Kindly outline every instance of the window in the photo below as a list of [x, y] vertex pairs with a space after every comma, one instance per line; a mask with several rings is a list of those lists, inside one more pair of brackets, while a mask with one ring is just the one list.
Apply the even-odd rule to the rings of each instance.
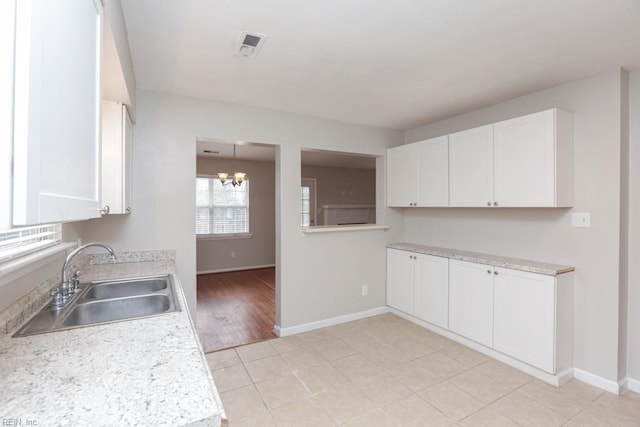
[[245, 234], [249, 232], [249, 180], [245, 180], [240, 186], [223, 185], [217, 177], [196, 177], [196, 235], [224, 235]]
[[301, 186], [301, 226], [310, 226], [310, 186]]
[[11, 229], [5, 232], [0, 232], [0, 263], [2, 263], [40, 250], [57, 244], [61, 241], [60, 232], [61, 228], [59, 223], [51, 225], [41, 225], [29, 227]]

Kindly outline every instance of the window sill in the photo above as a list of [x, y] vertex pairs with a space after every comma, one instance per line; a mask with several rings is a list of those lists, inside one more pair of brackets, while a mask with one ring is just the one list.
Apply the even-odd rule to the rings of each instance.
[[305, 227], [301, 227], [302, 232], [305, 234], [339, 232], [362, 231], [377, 230], [385, 230], [389, 229], [389, 226], [384, 224], [363, 224], [361, 225], [329, 225], [321, 226]]
[[196, 241], [205, 240], [223, 240], [244, 239], [251, 238], [253, 234], [249, 233], [237, 233], [233, 234], [222, 234], [214, 235], [216, 234], [200, 235], [196, 235]]
[[41, 267], [51, 261], [53, 257], [76, 246], [77, 243], [63, 242], [56, 245], [28, 255], [7, 262], [0, 265], [0, 287], [3, 286], [19, 277], [27, 274]]

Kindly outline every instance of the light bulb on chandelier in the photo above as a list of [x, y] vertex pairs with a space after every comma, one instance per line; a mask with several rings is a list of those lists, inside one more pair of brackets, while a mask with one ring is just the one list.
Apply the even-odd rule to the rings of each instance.
[[[218, 178], [223, 185], [228, 185], [230, 184], [234, 186], [240, 186], [245, 179], [247, 174], [243, 172], [234, 172], [232, 180], [228, 181], [229, 173], [221, 172], [217, 174]], [[234, 159], [233, 167], [235, 170], [236, 166], [236, 147], [234, 143], [233, 150], [233, 161]]]

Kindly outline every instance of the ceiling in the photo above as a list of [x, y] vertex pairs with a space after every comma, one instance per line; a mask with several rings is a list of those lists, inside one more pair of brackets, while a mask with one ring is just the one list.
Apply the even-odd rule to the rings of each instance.
[[[138, 88], [153, 90], [303, 114], [354, 123], [404, 130], [573, 80], [620, 67], [631, 71], [640, 69], [640, 0], [314, 0], [161, 0], [122, 0]], [[265, 34], [267, 38], [255, 60], [236, 55], [243, 30]]]
[[[336, 167], [363, 169], [375, 169], [376, 157], [357, 154], [319, 150], [303, 150], [301, 153], [301, 164], [309, 166]], [[236, 141], [236, 158], [242, 160], [274, 162], [276, 155], [276, 148], [272, 145], [257, 143], [249, 143], [241, 141]], [[196, 151], [198, 157], [204, 157], [228, 159], [233, 159], [234, 141], [224, 141], [208, 138], [197, 138]], [[210, 154], [204, 151], [210, 151]]]

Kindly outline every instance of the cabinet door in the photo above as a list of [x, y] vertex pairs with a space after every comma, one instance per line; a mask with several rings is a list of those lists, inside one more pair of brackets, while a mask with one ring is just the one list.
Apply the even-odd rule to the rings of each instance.
[[21, 0], [17, 2], [16, 21], [14, 131], [13, 224], [19, 225], [88, 219], [99, 216], [99, 203], [101, 80], [101, 59], [102, 9], [99, 1], [48, 0]]
[[445, 258], [420, 254], [416, 254], [415, 269], [415, 316], [432, 323], [445, 329], [448, 328], [449, 274], [449, 259]]
[[414, 254], [410, 252], [393, 249], [387, 249], [387, 304], [390, 306], [410, 314], [414, 313], [414, 271], [415, 261], [413, 258]]
[[496, 269], [494, 296], [494, 348], [499, 351], [551, 373], [555, 373], [554, 355], [555, 293], [555, 277], [507, 269]]
[[108, 206], [109, 214], [125, 214], [131, 212], [131, 171], [132, 125], [126, 106], [116, 102], [103, 101], [102, 122], [102, 203], [104, 210]]
[[418, 165], [417, 206], [438, 207], [445, 207], [449, 205], [448, 146], [448, 135], [418, 142]]
[[11, 213], [12, 163], [13, 101], [14, 79], [13, 75], [14, 67], [13, 57], [14, 59], [15, 31], [15, 0], [0, 1], [0, 59], [0, 107], [0, 232], [11, 228]]
[[417, 144], [409, 144], [392, 148], [387, 150], [387, 206], [394, 207], [408, 207], [417, 202], [417, 169], [418, 165], [417, 150]]
[[495, 199], [500, 206], [529, 207], [552, 207], [555, 203], [555, 128], [554, 123], [555, 109], [528, 115], [494, 124], [494, 161]]
[[493, 342], [493, 268], [485, 265], [455, 260], [450, 260], [449, 307], [449, 329], [460, 335], [490, 347]]
[[449, 166], [450, 206], [468, 207], [492, 205], [494, 200], [493, 185], [493, 125], [488, 125], [449, 135]]
[[129, 115], [126, 106], [123, 106], [122, 113], [124, 126], [123, 133], [124, 142], [123, 153], [123, 165], [124, 171], [123, 178], [124, 182], [123, 186], [124, 198], [123, 196], [124, 212], [129, 214], [132, 210], [133, 186], [132, 178], [133, 174], [133, 124]]

